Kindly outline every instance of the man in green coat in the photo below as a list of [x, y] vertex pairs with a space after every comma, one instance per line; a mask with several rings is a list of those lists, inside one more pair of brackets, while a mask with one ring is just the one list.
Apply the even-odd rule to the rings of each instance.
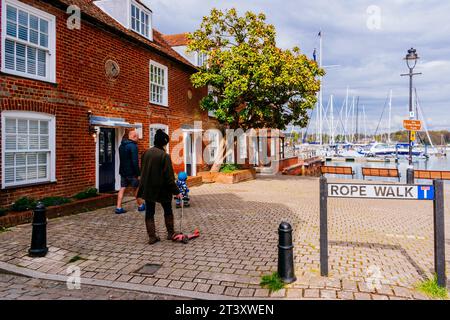
[[165, 224], [167, 229], [168, 235], [167, 239], [170, 240], [175, 236], [174, 225], [174, 218], [172, 208], [172, 197], [175, 195], [181, 199], [182, 196], [175, 182], [174, 172], [170, 156], [165, 152], [165, 147], [169, 142], [169, 137], [163, 130], [158, 130], [155, 135], [154, 147], [146, 151], [142, 157], [141, 172], [141, 176], [138, 197], [146, 200], [146, 215], [145, 219], [147, 232], [149, 237], [149, 244], [154, 244], [161, 240], [156, 234], [155, 221], [154, 219], [156, 203], [160, 203], [164, 211]]

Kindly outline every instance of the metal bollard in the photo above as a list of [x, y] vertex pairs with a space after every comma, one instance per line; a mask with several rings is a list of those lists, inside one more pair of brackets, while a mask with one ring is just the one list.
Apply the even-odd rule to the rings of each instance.
[[46, 209], [43, 203], [39, 202], [34, 210], [32, 228], [32, 232], [31, 247], [29, 250], [29, 257], [43, 257], [47, 254], [48, 250], [47, 245], [47, 226]]
[[282, 222], [280, 225], [278, 230], [279, 234], [279, 242], [278, 249], [279, 247], [278, 256], [278, 273], [284, 283], [290, 284], [296, 281], [294, 269], [293, 249], [292, 228], [290, 224], [286, 222]]
[[407, 184], [409, 185], [413, 185], [415, 184], [414, 177], [414, 169], [410, 168], [408, 168], [406, 173], [407, 177]]

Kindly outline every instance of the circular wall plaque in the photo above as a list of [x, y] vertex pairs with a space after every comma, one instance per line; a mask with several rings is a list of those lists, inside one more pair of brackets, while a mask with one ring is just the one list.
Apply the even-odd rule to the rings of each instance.
[[115, 79], [119, 76], [120, 72], [120, 68], [117, 62], [116, 62], [112, 60], [107, 60], [105, 63], [105, 72], [108, 78], [111, 79]]

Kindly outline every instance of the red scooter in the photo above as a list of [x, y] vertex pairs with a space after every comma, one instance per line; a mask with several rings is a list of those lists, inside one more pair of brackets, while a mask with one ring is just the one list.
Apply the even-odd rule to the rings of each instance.
[[195, 230], [193, 234], [184, 234], [182, 230], [184, 229], [182, 228], [183, 224], [182, 221], [183, 223], [184, 207], [184, 202], [182, 199], [181, 204], [181, 212], [180, 227], [180, 231], [181, 233], [175, 235], [172, 239], [175, 242], [181, 242], [185, 244], [187, 244], [189, 241], [199, 237], [200, 235], [200, 233], [198, 229]]

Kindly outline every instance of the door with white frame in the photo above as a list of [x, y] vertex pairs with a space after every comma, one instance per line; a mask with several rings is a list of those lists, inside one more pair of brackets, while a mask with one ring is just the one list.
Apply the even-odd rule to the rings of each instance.
[[196, 163], [196, 141], [195, 143], [194, 133], [189, 131], [185, 131], [183, 134], [184, 138], [184, 156], [185, 172], [186, 172], [188, 176], [196, 176], [197, 172]]

